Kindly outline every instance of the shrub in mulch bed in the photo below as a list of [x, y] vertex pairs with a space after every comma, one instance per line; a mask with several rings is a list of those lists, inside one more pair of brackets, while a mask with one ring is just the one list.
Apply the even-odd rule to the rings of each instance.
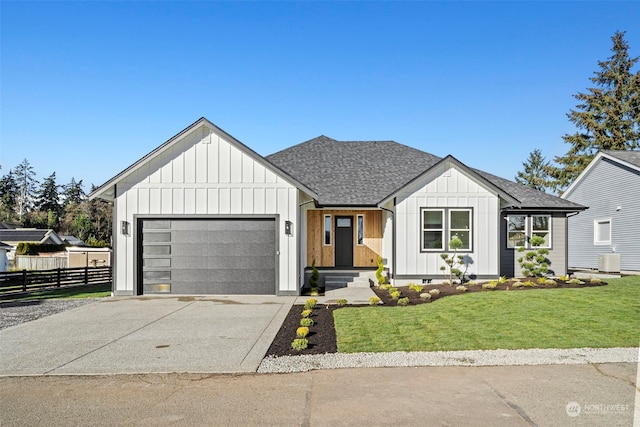
[[[313, 325], [309, 326], [308, 347], [303, 350], [293, 350], [292, 342], [296, 337], [296, 331], [300, 327], [301, 313], [304, 309], [304, 305], [294, 305], [289, 312], [265, 356], [277, 356], [315, 354], [333, 353], [337, 352], [337, 343], [333, 315], [333, 311], [341, 308], [336, 305], [319, 305], [315, 306], [310, 317], [313, 321]], [[530, 279], [536, 286], [513, 287], [514, 282], [510, 281], [503, 283], [498, 283], [494, 289], [483, 289], [482, 282], [474, 285], [466, 285], [468, 291], [462, 292], [456, 290], [456, 286], [442, 285], [425, 285], [420, 293], [405, 286], [398, 287], [402, 297], [408, 299], [408, 305], [413, 305], [429, 303], [448, 296], [476, 292], [517, 291], [534, 289], [538, 290], [568, 288], [580, 288], [606, 285], [606, 282], [592, 283], [588, 280], [584, 280], [584, 284], [572, 284], [555, 278], [555, 286], [550, 286], [537, 283], [537, 279]], [[370, 307], [375, 310], [387, 306], [397, 307], [398, 300], [394, 300], [387, 291], [374, 286], [372, 289], [384, 304], [379, 307]], [[432, 289], [437, 289], [439, 293], [433, 292], [430, 299], [420, 298], [421, 293], [429, 293]], [[521, 282], [527, 282], [524, 278]], [[354, 307], [353, 304], [346, 307]]]
[[[430, 303], [444, 297], [454, 295], [460, 295], [465, 293], [480, 292], [513, 291], [536, 290], [570, 288], [579, 288], [599, 286], [605, 286], [606, 282], [591, 282], [587, 279], [583, 280], [584, 284], [569, 283], [555, 278], [555, 286], [550, 286], [538, 283], [536, 278], [521, 279], [522, 284], [528, 280], [535, 284], [535, 286], [530, 286], [514, 287], [514, 282], [510, 280], [503, 283], [497, 283], [494, 289], [483, 289], [482, 284], [486, 282], [479, 282], [473, 285], [465, 284], [467, 289], [464, 293], [456, 289], [457, 285], [424, 285], [422, 292], [417, 292], [408, 286], [397, 286], [397, 289], [401, 292], [401, 296], [409, 299], [408, 305], [415, 305], [419, 304]], [[387, 291], [374, 287], [372, 289], [385, 306], [397, 306], [397, 301], [392, 298]], [[430, 299], [419, 298], [421, 293], [427, 293], [433, 289], [438, 289], [439, 293], [431, 295]]]

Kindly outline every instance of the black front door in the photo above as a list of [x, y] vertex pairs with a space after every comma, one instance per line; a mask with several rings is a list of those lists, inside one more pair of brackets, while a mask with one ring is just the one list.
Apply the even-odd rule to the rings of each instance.
[[335, 267], [353, 267], [353, 217], [349, 216], [336, 216], [335, 233]]

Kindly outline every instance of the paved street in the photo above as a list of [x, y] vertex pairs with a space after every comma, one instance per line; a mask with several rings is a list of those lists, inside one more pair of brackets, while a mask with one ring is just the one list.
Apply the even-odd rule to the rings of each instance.
[[326, 370], [292, 374], [243, 374], [239, 375], [161, 374], [105, 376], [0, 377], [0, 413], [2, 426], [104, 425], [136, 425], [145, 426], [184, 425], [191, 426], [214, 425], [288, 425], [315, 426], [431, 425], [452, 426], [480, 425], [501, 426], [632, 426], [637, 365], [632, 363], [593, 365], [561, 365], [545, 366], [380, 368]]

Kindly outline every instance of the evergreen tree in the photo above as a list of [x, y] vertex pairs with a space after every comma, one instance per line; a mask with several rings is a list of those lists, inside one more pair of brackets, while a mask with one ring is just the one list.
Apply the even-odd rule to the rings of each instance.
[[17, 187], [18, 193], [16, 202], [18, 219], [21, 224], [23, 222], [25, 214], [31, 210], [33, 203], [34, 195], [36, 188], [37, 181], [35, 178], [35, 173], [29, 161], [25, 158], [21, 163], [14, 168], [13, 172]]
[[10, 223], [16, 220], [16, 208], [18, 196], [18, 186], [12, 171], [11, 171], [0, 179], [0, 221]]
[[59, 187], [56, 183], [56, 174], [54, 171], [50, 176], [45, 179], [41, 185], [36, 197], [35, 206], [37, 210], [47, 213], [52, 212], [57, 217], [60, 212], [59, 193], [58, 191]]
[[550, 164], [542, 155], [541, 149], [536, 149], [532, 152], [530, 152], [528, 160], [522, 163], [524, 170], [517, 172], [517, 176], [515, 177], [515, 181], [521, 184], [544, 192], [550, 185], [548, 171]]
[[571, 146], [566, 155], [554, 158], [558, 166], [547, 168], [553, 178], [553, 188], [561, 192], [582, 172], [599, 150], [627, 150], [640, 147], [640, 71], [633, 73], [632, 69], [639, 58], [629, 57], [629, 46], [624, 37], [624, 32], [616, 32], [612, 38], [613, 46], [611, 50], [613, 54], [608, 60], [597, 62], [600, 68], [590, 80], [597, 86], [589, 89], [587, 93], [579, 93], [574, 96], [579, 102], [575, 110], [571, 110], [567, 115], [569, 119], [579, 129], [576, 133], [563, 135], [563, 140]]
[[62, 194], [63, 200], [63, 206], [66, 207], [70, 203], [75, 203], [77, 204], [85, 200], [86, 196], [82, 186], [83, 186], [82, 180], [76, 182], [73, 176], [70, 182], [66, 185], [63, 186], [63, 190]]

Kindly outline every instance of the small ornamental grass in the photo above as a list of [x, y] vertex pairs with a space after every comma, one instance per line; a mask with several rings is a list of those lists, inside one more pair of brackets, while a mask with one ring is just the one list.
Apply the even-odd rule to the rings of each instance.
[[456, 290], [460, 292], [466, 292], [468, 290], [467, 287], [463, 286], [464, 285], [460, 285], [456, 287]]
[[306, 309], [301, 312], [301, 316], [304, 318], [309, 318], [312, 314], [313, 311], [310, 309]]
[[482, 289], [485, 289], [492, 290], [496, 289], [497, 283], [493, 283], [496, 281], [492, 281], [488, 283], [482, 285]]
[[429, 294], [434, 295], [439, 295], [441, 293], [439, 289], [431, 289], [430, 291], [429, 289]]
[[308, 340], [305, 338], [296, 338], [298, 339], [294, 339], [291, 346], [293, 350], [300, 351], [306, 349], [308, 346]]
[[400, 298], [401, 294], [402, 293], [398, 290], [395, 291], [391, 292], [390, 291], [390, 295], [392, 299], [397, 300]]
[[298, 327], [296, 331], [296, 336], [299, 338], [304, 338], [308, 336], [309, 332], [309, 327], [301, 326], [302, 327]]
[[568, 281], [567, 282], [567, 283], [572, 284], [584, 285], [586, 283], [576, 278], [575, 278]]
[[300, 320], [300, 326], [307, 327], [313, 326], [314, 324], [314, 320], [309, 317], [305, 317]]
[[420, 296], [421, 299], [427, 301], [431, 299], [432, 298], [432, 294], [428, 293], [421, 293]]
[[380, 304], [381, 301], [379, 297], [370, 297], [369, 300], [369, 305], [374, 306]]
[[306, 300], [304, 307], [306, 309], [314, 309], [317, 304], [318, 300], [314, 298], [310, 298]]
[[398, 298], [397, 305], [400, 306], [407, 306], [409, 303], [409, 299], [408, 297]]
[[408, 286], [409, 288], [417, 293], [421, 293], [423, 289], [423, 285], [413, 284], [415, 283], [410, 283]]
[[590, 281], [592, 284], [600, 284], [602, 283], [601, 279], [597, 278], [591, 278]]
[[347, 304], [347, 300], [345, 299], [338, 299], [336, 302], [336, 303], [338, 306], [339, 307], [343, 307]]

